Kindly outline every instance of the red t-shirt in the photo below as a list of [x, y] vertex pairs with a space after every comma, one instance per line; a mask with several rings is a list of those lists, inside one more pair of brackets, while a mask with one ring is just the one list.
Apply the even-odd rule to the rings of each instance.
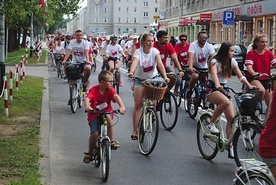
[[160, 46], [159, 48], [158, 41], [155, 41], [154, 43], [154, 47], [159, 50], [162, 62], [165, 67], [166, 65], [166, 60], [169, 54], [170, 55], [171, 55], [175, 53], [175, 51], [173, 47], [170, 43], [166, 43], [162, 48]]
[[138, 49], [140, 48], [140, 44], [141, 43], [137, 42], [133, 44], [137, 47], [135, 48]]
[[[270, 75], [271, 65], [274, 65], [276, 62], [275, 58], [273, 54], [270, 50], [265, 50], [264, 54], [261, 55], [256, 52], [255, 50], [251, 50], [246, 56], [245, 65], [252, 65], [253, 70], [256, 72], [261, 73], [265, 73]], [[265, 76], [263, 76], [258, 79], [262, 80], [266, 80], [269, 78]]]
[[[114, 97], [114, 96], [116, 93], [115, 89], [113, 88], [108, 89], [110, 90], [106, 90], [104, 94], [101, 94], [99, 90], [99, 86], [101, 85], [95, 85], [97, 86], [93, 86], [88, 92], [86, 96], [90, 101], [90, 106], [94, 109], [96, 109], [98, 105], [100, 105], [104, 103], [107, 103], [107, 107], [102, 110], [108, 111], [112, 111], [113, 110], [112, 106], [111, 101], [115, 102]], [[97, 114], [88, 113], [88, 118], [87, 118], [89, 125], [91, 121], [100, 116], [101, 115]]]
[[276, 121], [275, 123], [276, 117], [276, 113], [275, 115], [276, 109], [276, 86], [275, 86], [272, 97], [272, 101], [270, 105], [270, 111], [268, 114], [268, 119], [267, 119], [265, 128], [262, 131], [261, 136], [259, 142], [259, 153], [261, 157], [268, 158], [276, 158]]
[[191, 45], [187, 43], [183, 46], [179, 43], [175, 45], [174, 49], [177, 55], [179, 61], [182, 66], [187, 65], [188, 61], [188, 51], [190, 46]]

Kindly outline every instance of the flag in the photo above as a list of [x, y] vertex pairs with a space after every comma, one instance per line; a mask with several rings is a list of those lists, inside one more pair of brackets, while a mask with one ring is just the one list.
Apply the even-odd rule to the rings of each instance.
[[40, 7], [41, 7], [44, 6], [42, 7], [46, 6], [46, 4], [44, 0], [39, 0], [38, 5]]

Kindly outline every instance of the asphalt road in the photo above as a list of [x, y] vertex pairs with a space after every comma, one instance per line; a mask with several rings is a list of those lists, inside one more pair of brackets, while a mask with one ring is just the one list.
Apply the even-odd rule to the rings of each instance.
[[[107, 184], [118, 185], [135, 185], [148, 184], [157, 185], [170, 184], [174, 185], [187, 184], [192, 184], [196, 185], [207, 184], [219, 185], [222, 184], [228, 185], [233, 184], [234, 173], [236, 166], [234, 160], [227, 159], [227, 152], [219, 153], [212, 161], [208, 161], [202, 158], [199, 152], [196, 141], [196, 121], [189, 118], [187, 113], [180, 107], [178, 121], [176, 127], [170, 132], [164, 130], [161, 125], [157, 144], [153, 153], [148, 156], [144, 156], [139, 153], [137, 142], [130, 139], [132, 128], [132, 120], [133, 98], [131, 88], [132, 81], [128, 79], [124, 69], [122, 71], [122, 81], [124, 85], [121, 89], [120, 94], [123, 100], [127, 110], [126, 115], [123, 116], [119, 115], [119, 121], [115, 126], [115, 139], [119, 141], [121, 146], [117, 151], [112, 151], [110, 175]], [[97, 184], [102, 183], [101, 178], [100, 169], [95, 167], [93, 162], [90, 164], [83, 164], [83, 152], [87, 152], [89, 132], [89, 128], [87, 124], [86, 115], [83, 108], [78, 109], [74, 115], [67, 104], [69, 97], [69, 93], [67, 81], [57, 78], [56, 71], [53, 71], [52, 67], [47, 65], [35, 67], [26, 66], [26, 75], [43, 76], [45, 79], [44, 83], [45, 89], [43, 99], [43, 103], [41, 121], [41, 146], [44, 156], [41, 160], [41, 164], [42, 180], [44, 184], [58, 185]], [[100, 70], [100, 68], [90, 76], [91, 85], [97, 84], [97, 74]], [[235, 76], [228, 84], [232, 87], [240, 87]], [[118, 107], [114, 104], [114, 108]]]

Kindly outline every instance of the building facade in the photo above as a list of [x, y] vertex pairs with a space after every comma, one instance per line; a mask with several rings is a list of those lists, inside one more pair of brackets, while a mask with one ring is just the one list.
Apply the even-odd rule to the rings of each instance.
[[[275, 31], [276, 25], [276, 9], [274, 8], [276, 4], [276, 0], [167, 0], [160, 4], [160, 29], [168, 31], [170, 35], [178, 36], [182, 32], [186, 32], [189, 36], [190, 42], [195, 40], [199, 31], [204, 30], [209, 34], [209, 42], [221, 43], [225, 41], [229, 41], [246, 45], [250, 45], [253, 35], [261, 31], [267, 34], [269, 39], [269, 48], [275, 53], [276, 44], [275, 46], [276, 35]], [[234, 13], [234, 21], [230, 28], [223, 25], [224, 11], [230, 11]]]
[[[81, 11], [77, 16], [67, 23], [68, 32], [72, 32], [77, 29], [81, 28], [86, 34], [99, 35], [108, 35], [112, 34], [121, 35], [138, 34], [150, 31], [157, 23], [157, 19], [159, 15], [159, 0], [89, 0], [85, 9], [85, 11]], [[82, 19], [82, 23], [80, 23], [80, 19]]]

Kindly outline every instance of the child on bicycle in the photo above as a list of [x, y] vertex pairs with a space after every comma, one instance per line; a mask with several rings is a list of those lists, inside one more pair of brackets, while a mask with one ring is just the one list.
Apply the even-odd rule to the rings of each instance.
[[[84, 101], [85, 110], [88, 112], [87, 117], [88, 123], [90, 127], [89, 148], [87, 153], [85, 153], [84, 160], [83, 158], [84, 163], [88, 163], [94, 159], [92, 159], [93, 155], [92, 152], [95, 147], [97, 138], [99, 134], [101, 126], [101, 122], [100, 115], [91, 113], [89, 111], [96, 109], [107, 111], [111, 111], [113, 110], [111, 102], [116, 102], [119, 106], [119, 112], [123, 115], [126, 111], [125, 107], [122, 100], [116, 92], [112, 85], [113, 81], [113, 75], [110, 71], [104, 70], [98, 74], [98, 80], [99, 84], [92, 87], [88, 92]], [[119, 143], [113, 140], [114, 134], [113, 135], [112, 119], [112, 115], [107, 115], [108, 127], [108, 135], [111, 141], [112, 141], [111, 145], [111, 149], [116, 149], [120, 147]]]

